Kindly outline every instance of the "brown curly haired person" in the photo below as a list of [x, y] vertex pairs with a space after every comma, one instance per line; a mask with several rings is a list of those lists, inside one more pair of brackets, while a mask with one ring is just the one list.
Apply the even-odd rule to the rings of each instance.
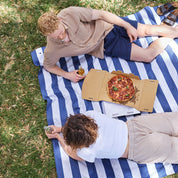
[[53, 125], [49, 126], [53, 128], [53, 132], [49, 135], [46, 131], [46, 134], [49, 139], [57, 139], [64, 150], [70, 157], [76, 160], [83, 161], [93, 162], [97, 159], [110, 159], [127, 158], [134, 161], [138, 163], [169, 163], [178, 164], [178, 112], [157, 113], [153, 114], [145, 114], [137, 116], [130, 120], [126, 122], [108, 117], [108, 116], [95, 111], [88, 111], [83, 114], [70, 115], [67, 119], [66, 124], [62, 127], [57, 127]]
[[70, 145], [73, 150], [74, 148], [74, 150], [78, 148], [87, 147], [95, 142], [97, 137], [97, 131], [98, 127], [96, 123], [95, 124], [94, 119], [92, 119], [84, 115], [80, 114], [75, 114], [77, 115], [71, 115], [68, 119], [64, 126], [63, 126], [61, 131], [63, 135], [65, 141], [67, 145]]

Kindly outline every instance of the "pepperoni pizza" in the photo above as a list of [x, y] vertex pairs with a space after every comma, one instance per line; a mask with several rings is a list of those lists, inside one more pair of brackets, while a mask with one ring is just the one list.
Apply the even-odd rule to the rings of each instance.
[[134, 96], [135, 92], [135, 88], [133, 84], [133, 82], [129, 77], [122, 75], [118, 75], [113, 77], [108, 81], [108, 94], [111, 99], [115, 101], [122, 102], [128, 101]]

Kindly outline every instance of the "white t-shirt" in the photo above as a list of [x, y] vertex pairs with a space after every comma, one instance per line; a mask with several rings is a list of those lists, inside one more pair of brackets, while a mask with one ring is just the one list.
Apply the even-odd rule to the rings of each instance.
[[86, 115], [95, 120], [95, 122], [98, 126], [98, 136], [95, 143], [94, 143], [88, 147], [86, 147], [81, 149], [77, 149], [77, 155], [84, 160], [90, 162], [94, 162], [96, 158], [103, 159], [105, 158], [110, 159], [116, 159], [120, 157], [124, 154], [127, 145], [128, 139], [128, 129], [126, 123], [123, 121], [111, 118], [108, 116], [104, 114], [94, 111], [88, 111], [82, 114]]

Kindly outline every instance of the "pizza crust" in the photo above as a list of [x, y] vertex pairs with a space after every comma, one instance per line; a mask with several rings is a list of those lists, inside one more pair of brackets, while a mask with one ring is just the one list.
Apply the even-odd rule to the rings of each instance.
[[111, 99], [115, 101], [122, 102], [129, 101], [135, 94], [135, 88], [133, 84], [133, 82], [129, 77], [122, 75], [118, 75], [113, 77], [108, 81], [108, 94]]

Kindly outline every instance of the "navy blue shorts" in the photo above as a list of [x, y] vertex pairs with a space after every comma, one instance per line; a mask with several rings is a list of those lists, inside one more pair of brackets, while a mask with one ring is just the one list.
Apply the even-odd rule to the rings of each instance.
[[[130, 60], [131, 50], [131, 43], [129, 38], [127, 34], [127, 31], [122, 27], [115, 25], [114, 26], [114, 27], [107, 35], [104, 40], [104, 53], [106, 56], [115, 57], [119, 57], [128, 60]], [[126, 18], [122, 17], [121, 18], [129, 23], [135, 28], [137, 29], [138, 22], [136, 21], [130, 20]]]

